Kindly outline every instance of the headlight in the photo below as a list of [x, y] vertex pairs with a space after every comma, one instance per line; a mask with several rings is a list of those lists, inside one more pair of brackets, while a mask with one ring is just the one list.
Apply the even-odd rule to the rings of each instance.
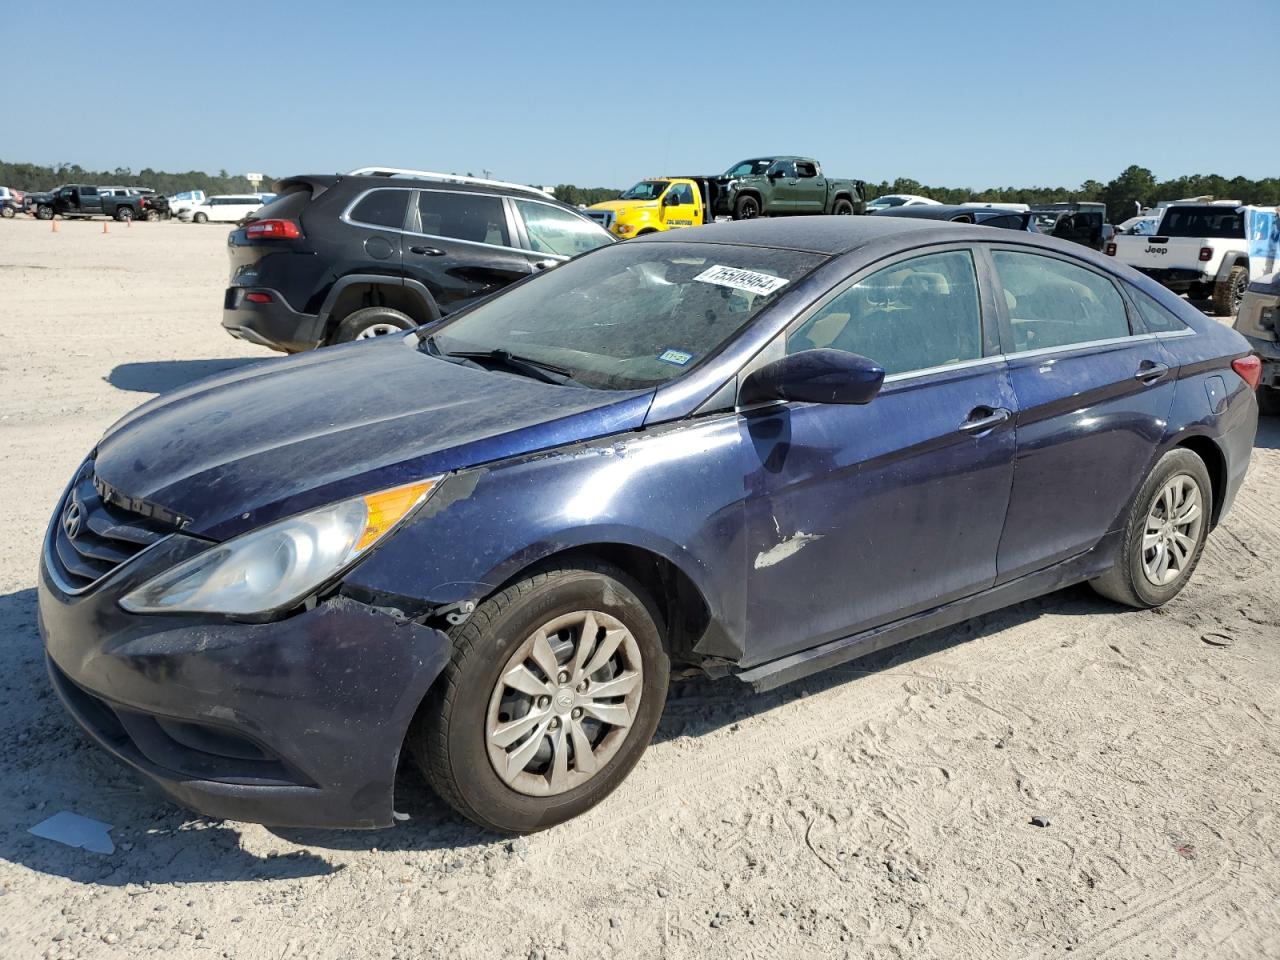
[[152, 579], [120, 600], [120, 606], [134, 613], [206, 612], [233, 615], [260, 614], [294, 605], [352, 563], [398, 525], [417, 506], [425, 500], [441, 478], [435, 478], [336, 503], [279, 521], [215, 546]]

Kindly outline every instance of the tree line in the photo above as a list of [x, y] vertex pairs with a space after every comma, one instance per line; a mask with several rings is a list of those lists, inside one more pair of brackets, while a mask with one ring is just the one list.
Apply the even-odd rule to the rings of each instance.
[[[1280, 205], [1280, 176], [1253, 180], [1243, 177], [1228, 178], [1214, 174], [1185, 176], [1159, 181], [1149, 169], [1133, 164], [1107, 183], [1089, 179], [1078, 187], [1006, 187], [978, 189], [967, 187], [928, 186], [907, 177], [867, 184], [868, 199], [885, 194], [906, 193], [924, 195], [945, 203], [982, 202], [1014, 202], [1034, 205], [1062, 201], [1105, 201], [1110, 219], [1117, 223], [1135, 214], [1138, 205], [1150, 206], [1159, 201], [1207, 195], [1265, 206]], [[135, 172], [125, 166], [109, 171], [92, 171], [72, 163], [45, 165], [0, 162], [0, 184], [19, 190], [44, 190], [65, 182], [150, 187], [164, 194], [197, 189], [213, 194], [246, 192], [253, 189], [247, 180], [221, 169], [217, 174], [195, 171], [171, 173], [147, 168]], [[584, 187], [562, 183], [555, 188], [555, 197], [571, 205], [588, 205], [617, 198], [621, 189], [608, 187]], [[260, 189], [268, 189], [272, 180], [268, 176]]]

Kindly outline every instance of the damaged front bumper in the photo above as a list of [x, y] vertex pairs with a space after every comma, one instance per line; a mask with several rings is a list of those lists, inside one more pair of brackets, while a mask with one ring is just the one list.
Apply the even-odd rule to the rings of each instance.
[[393, 824], [393, 786], [402, 743], [416, 710], [448, 660], [451, 646], [443, 632], [339, 595], [284, 620], [249, 624], [216, 617], [135, 615], [120, 609], [117, 599], [147, 579], [209, 545], [176, 533], [82, 592], [67, 591], [45, 557], [41, 565], [38, 602], [40, 629], [53, 686], [71, 715], [102, 748], [149, 779], [180, 804], [208, 816], [284, 826], [376, 828]]

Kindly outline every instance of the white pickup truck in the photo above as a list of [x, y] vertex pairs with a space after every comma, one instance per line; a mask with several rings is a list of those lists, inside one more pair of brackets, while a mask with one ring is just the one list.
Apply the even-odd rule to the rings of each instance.
[[[1265, 231], [1274, 231], [1276, 209], [1244, 206], [1235, 201], [1173, 203], [1166, 207], [1154, 234], [1149, 236], [1118, 234], [1107, 244], [1104, 251], [1175, 291], [1187, 293], [1195, 299], [1212, 298], [1215, 314], [1229, 317], [1237, 311], [1251, 276], [1261, 276], [1265, 266], [1251, 263], [1251, 235], [1260, 224]], [[1273, 240], [1270, 254], [1274, 258]]]

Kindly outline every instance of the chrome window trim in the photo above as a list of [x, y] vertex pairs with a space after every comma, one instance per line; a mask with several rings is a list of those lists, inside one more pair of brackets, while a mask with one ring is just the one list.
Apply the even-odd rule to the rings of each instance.
[[1128, 336], [1081, 342], [1009, 353], [1004, 355], [1005, 359], [1014, 360], [1086, 349], [1093, 349], [1137, 343], [1179, 338], [1196, 335], [1196, 330], [1189, 328], [1185, 330], [1155, 333], [1133, 334]]
[[895, 383], [954, 370], [970, 369], [983, 366], [1005, 362], [1007, 358], [1001, 354], [986, 356], [948, 364], [944, 364], [886, 375], [884, 379], [885, 384]]
[[[416, 194], [422, 192], [450, 193], [468, 196], [483, 196], [498, 200], [503, 207], [504, 215], [508, 223], [508, 233], [512, 233], [505, 201], [509, 198], [494, 194], [486, 194], [473, 191], [442, 190], [433, 187], [429, 188], [397, 186], [387, 186], [371, 187], [357, 195], [347, 206], [337, 219], [350, 225], [395, 233], [405, 236], [420, 237], [494, 250], [504, 250], [520, 254], [527, 257], [536, 253], [524, 248], [466, 240], [442, 235], [436, 235], [407, 229], [403, 226], [396, 228], [355, 220], [349, 215], [355, 206], [369, 194], [377, 190], [397, 190]], [[406, 211], [406, 218], [414, 205], [410, 203]]]

